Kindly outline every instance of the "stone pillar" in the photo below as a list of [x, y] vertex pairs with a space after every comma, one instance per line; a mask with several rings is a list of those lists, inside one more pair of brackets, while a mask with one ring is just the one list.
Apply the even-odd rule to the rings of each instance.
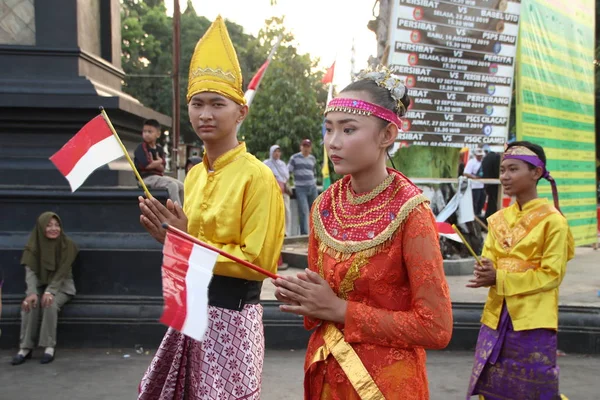
[[[156, 346], [164, 329], [157, 322], [162, 306], [160, 269], [162, 247], [147, 235], [140, 226], [137, 196], [141, 194], [131, 171], [104, 167], [94, 172], [77, 192], [72, 194], [66, 180], [48, 159], [104, 107], [130, 153], [141, 140], [141, 127], [143, 119], [154, 118], [166, 127], [171, 126], [171, 119], [148, 108], [122, 91], [120, 0], [0, 0], [0, 266], [4, 274], [3, 300], [4, 308], [0, 326], [3, 332], [2, 347], [16, 347], [18, 342], [19, 306], [24, 294], [24, 270], [19, 264], [20, 255], [38, 215], [44, 211], [56, 211], [62, 218], [65, 230], [81, 249], [73, 269], [78, 295], [65, 307], [59, 320], [60, 345], [123, 346], [143, 344], [147, 347]], [[165, 193], [155, 190], [152, 195], [164, 201]], [[144, 340], [153, 337], [151, 344]]]

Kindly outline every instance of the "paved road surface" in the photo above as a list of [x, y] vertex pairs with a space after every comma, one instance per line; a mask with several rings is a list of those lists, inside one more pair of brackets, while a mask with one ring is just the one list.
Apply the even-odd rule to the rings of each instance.
[[[135, 399], [138, 383], [152, 356], [113, 350], [64, 350], [58, 349], [57, 358], [54, 363], [45, 366], [39, 364], [39, 353], [37, 358], [17, 367], [9, 365], [12, 354], [5, 351], [0, 351], [0, 400], [41, 400], [106, 400]], [[262, 400], [302, 400], [302, 375], [303, 351], [267, 351], [264, 374]], [[471, 368], [472, 354], [468, 352], [430, 352], [428, 365], [431, 395], [431, 400], [446, 400], [463, 399]], [[600, 357], [575, 356], [567, 355], [558, 359], [561, 369], [561, 389], [572, 400], [589, 400], [600, 399]], [[124, 354], [130, 354], [130, 358], [123, 358]]]

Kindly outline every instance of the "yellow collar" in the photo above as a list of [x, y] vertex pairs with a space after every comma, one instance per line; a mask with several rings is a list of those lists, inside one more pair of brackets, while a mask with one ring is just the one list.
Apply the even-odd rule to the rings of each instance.
[[515, 202], [513, 206], [514, 206], [517, 212], [528, 212], [533, 210], [543, 205], [548, 204], [548, 200], [545, 198], [538, 198], [528, 202], [524, 205], [522, 209], [519, 208], [519, 204]]
[[[234, 161], [241, 156], [247, 153], [246, 146], [244, 142], [240, 142], [236, 147], [223, 154], [216, 159], [211, 170], [215, 172], [223, 168]], [[207, 170], [207, 171], [211, 171], [209, 167], [209, 163], [206, 154], [204, 154], [203, 159], [203, 163]]]

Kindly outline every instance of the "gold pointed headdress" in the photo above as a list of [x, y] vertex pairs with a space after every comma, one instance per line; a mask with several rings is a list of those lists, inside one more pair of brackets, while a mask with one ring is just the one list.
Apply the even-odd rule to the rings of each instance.
[[187, 99], [188, 103], [194, 95], [204, 92], [214, 92], [222, 95], [241, 105], [246, 104], [242, 87], [242, 74], [238, 59], [224, 22], [223, 18], [219, 15], [196, 45], [190, 64]]

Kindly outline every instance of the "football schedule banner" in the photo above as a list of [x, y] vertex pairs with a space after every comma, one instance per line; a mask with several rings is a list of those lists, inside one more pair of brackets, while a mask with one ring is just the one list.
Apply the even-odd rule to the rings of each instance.
[[[520, 50], [517, 74], [517, 139], [532, 141], [544, 147], [548, 160], [548, 168], [557, 182], [562, 210], [569, 222], [577, 245], [596, 243], [597, 229], [595, 157], [594, 60], [595, 26], [595, 2], [591, 0], [526, 0], [522, 5], [519, 45]], [[550, 186], [542, 181], [539, 190], [543, 196], [551, 198]]]
[[389, 65], [404, 77], [412, 103], [403, 124], [398, 140], [411, 145], [461, 147], [480, 144], [503, 145], [507, 140], [521, 1], [493, 0], [436, 1], [424, 0], [396, 0], [391, 13]]

